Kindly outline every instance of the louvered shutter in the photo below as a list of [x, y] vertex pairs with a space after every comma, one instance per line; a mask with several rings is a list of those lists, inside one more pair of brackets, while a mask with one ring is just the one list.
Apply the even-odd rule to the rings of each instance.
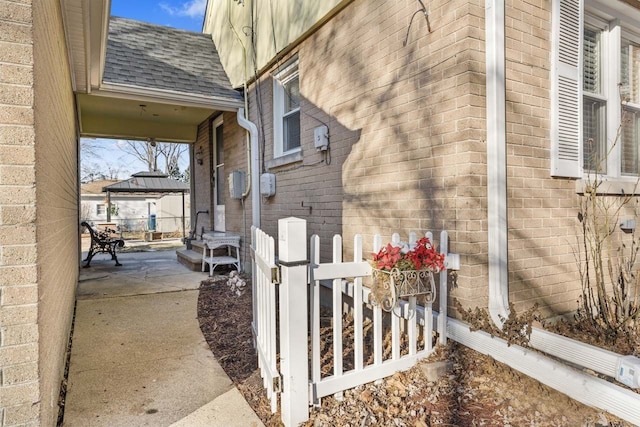
[[551, 149], [551, 176], [577, 178], [582, 177], [582, 111], [581, 62], [583, 23], [583, 0], [553, 0], [552, 35], [552, 70]]

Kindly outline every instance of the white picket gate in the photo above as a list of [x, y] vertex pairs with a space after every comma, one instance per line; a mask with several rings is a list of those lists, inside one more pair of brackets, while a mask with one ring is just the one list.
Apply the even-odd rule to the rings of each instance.
[[278, 269], [275, 263], [275, 250], [274, 239], [256, 227], [252, 227], [253, 273], [252, 277], [253, 291], [253, 320], [252, 325], [258, 359], [258, 364], [267, 394], [271, 402], [271, 409], [274, 413], [277, 409], [278, 395], [280, 391], [280, 376], [277, 369], [276, 326], [276, 284], [279, 280], [277, 276]]
[[[277, 410], [277, 394], [281, 391], [281, 410], [283, 423], [287, 426], [296, 425], [308, 419], [310, 405], [319, 404], [321, 398], [391, 375], [395, 372], [410, 369], [418, 360], [432, 353], [433, 319], [431, 302], [420, 308], [414, 296], [400, 302], [399, 310], [392, 314], [384, 313], [380, 307], [369, 304], [369, 289], [363, 286], [363, 278], [371, 276], [373, 268], [363, 259], [362, 236], [355, 235], [352, 261], [343, 261], [342, 237], [335, 236], [332, 243], [333, 257], [331, 262], [320, 263], [320, 238], [314, 235], [311, 239], [309, 261], [307, 255], [306, 221], [296, 218], [284, 218], [278, 224], [279, 277], [277, 273], [273, 239], [258, 229], [252, 229], [252, 247], [254, 255], [254, 331], [260, 369], [272, 404], [272, 411]], [[442, 344], [446, 339], [447, 270], [440, 273], [438, 332]], [[321, 314], [323, 310], [331, 313], [332, 357], [321, 353]], [[349, 330], [353, 330], [353, 356], [347, 360], [349, 366], [345, 367], [344, 349], [345, 331], [344, 318], [349, 314]], [[331, 304], [321, 305], [322, 287], [330, 289]], [[447, 232], [442, 232], [440, 242], [440, 252], [447, 255]], [[385, 361], [383, 343], [385, 336], [390, 337], [391, 350]], [[322, 372], [322, 360], [330, 360], [331, 372]], [[375, 236], [374, 251], [383, 246], [380, 236]], [[279, 300], [276, 314], [276, 283], [279, 283]], [[276, 356], [279, 349], [281, 377], [277, 369]], [[279, 322], [279, 344], [276, 340], [276, 315]], [[409, 237], [409, 242], [415, 242], [417, 237], [413, 232]], [[399, 242], [400, 236], [394, 233], [392, 243]], [[365, 336], [365, 328], [369, 334], [368, 341]], [[401, 337], [406, 342], [401, 347]], [[310, 338], [311, 354], [308, 346]]]

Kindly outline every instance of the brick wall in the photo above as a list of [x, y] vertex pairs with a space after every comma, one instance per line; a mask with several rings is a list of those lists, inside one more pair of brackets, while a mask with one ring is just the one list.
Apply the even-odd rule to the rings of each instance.
[[38, 320], [40, 343], [39, 359], [40, 379], [41, 425], [51, 425], [55, 423], [58, 411], [57, 405], [60, 382], [64, 374], [65, 355], [73, 312], [78, 274], [79, 255], [78, 250], [79, 234], [78, 203], [78, 148], [74, 101], [60, 6], [60, 2], [53, 0], [33, 2], [34, 48], [34, 72], [36, 225], [38, 272]]
[[[249, 89], [250, 119], [258, 125], [266, 171], [276, 174], [277, 195], [262, 203], [262, 229], [275, 236], [278, 218], [294, 215], [308, 220], [308, 232], [321, 235], [324, 258], [330, 257], [330, 238], [340, 232], [348, 249], [356, 232], [365, 235], [365, 252], [370, 251], [372, 234], [381, 232], [387, 240], [395, 230], [406, 236], [410, 231], [450, 231], [450, 251], [460, 253], [462, 266], [453, 295], [468, 307], [486, 307], [488, 298], [487, 211], [484, 4], [481, 0], [437, 0], [429, 3], [430, 34], [422, 15], [417, 16], [408, 32], [408, 44], [403, 46], [410, 20], [418, 5], [415, 1], [356, 0], [283, 57]], [[540, 0], [521, 2], [509, 0], [506, 6], [506, 76], [509, 273], [510, 298], [519, 311], [538, 301], [545, 316], [575, 310], [580, 287], [574, 255], [578, 233], [576, 218], [580, 201], [574, 180], [550, 178], [550, 3]], [[273, 156], [272, 73], [293, 55], [298, 55], [301, 97], [302, 161], [275, 167], [268, 166]], [[313, 148], [313, 128], [326, 123], [330, 134], [330, 159]], [[234, 132], [235, 145], [229, 147], [227, 170], [243, 168], [244, 138]], [[239, 206], [227, 206], [228, 223], [238, 230]]]
[[[246, 131], [237, 124], [237, 115], [234, 111], [223, 114], [224, 125], [225, 157], [225, 174], [228, 176], [233, 170], [239, 170], [245, 173], [246, 182], [250, 181], [249, 170], [247, 166], [246, 137]], [[251, 231], [252, 219], [252, 203], [250, 194], [244, 199], [244, 212], [243, 209], [243, 203], [239, 200], [231, 199], [227, 193], [225, 201], [225, 223], [227, 232], [238, 234], [242, 235], [241, 246], [241, 259], [247, 268], [251, 259], [250, 248]]]
[[192, 227], [197, 227], [196, 233], [199, 235], [203, 226], [207, 232], [213, 228], [213, 215], [207, 214], [200, 214], [196, 226], [195, 221], [195, 213], [200, 210], [208, 210], [211, 214], [212, 204], [211, 168], [212, 158], [209, 129], [211, 117], [199, 125], [196, 143], [194, 145], [194, 153], [199, 153], [193, 159], [202, 159], [202, 164], [198, 164], [197, 160], [194, 163], [192, 176], [194, 183], [194, 192], [192, 196], [193, 216], [191, 221]]
[[[429, 4], [432, 33], [428, 32], [424, 17], [418, 16], [411, 27], [407, 46], [402, 46], [410, 20], [417, 7], [417, 2], [355, 1], [307, 39], [292, 54], [298, 54], [302, 100], [301, 115], [303, 162], [271, 169], [276, 175], [277, 195], [263, 203], [262, 227], [273, 235], [278, 217], [293, 215], [308, 219], [309, 232], [321, 235], [325, 260], [330, 254], [330, 239], [335, 232], [344, 235], [345, 246], [351, 247], [354, 233], [364, 234], [366, 253], [372, 249], [372, 234], [382, 233], [387, 240], [394, 231], [402, 233], [449, 230], [453, 251], [461, 253], [464, 270], [459, 274], [464, 287], [458, 296], [476, 302], [486, 300], [486, 177], [484, 132], [484, 64], [482, 19], [485, 11], [480, 1], [433, 1]], [[255, 86], [250, 94], [251, 119], [262, 127], [266, 142], [264, 151], [267, 161], [273, 157], [271, 98], [272, 78], [267, 74], [259, 81], [263, 115], [258, 111]], [[313, 127], [328, 124], [330, 136], [330, 162], [313, 148]]]
[[0, 0], [0, 104], [4, 104], [0, 118], [0, 302], [1, 311], [0, 365], [2, 369], [0, 393], [0, 425], [55, 425], [58, 410], [57, 403], [73, 309], [78, 270], [77, 147], [74, 105], [59, 3], [51, 0], [37, 2]]
[[550, 178], [550, 80], [551, 18], [550, 3], [542, 1], [520, 2], [508, 0], [506, 10], [506, 59], [508, 159], [509, 249], [509, 278], [511, 299], [517, 303], [516, 309], [522, 309], [536, 302], [541, 304], [546, 315], [575, 309], [579, 288], [574, 252], [576, 245], [578, 198], [574, 181]]
[[34, 78], [33, 15], [30, 1], [18, 2], [2, 0], [0, 4], [0, 107], [0, 370], [0, 426], [8, 426], [37, 421], [40, 410], [40, 388], [38, 372], [39, 353], [37, 320], [38, 308], [36, 225], [34, 98], [33, 82]]

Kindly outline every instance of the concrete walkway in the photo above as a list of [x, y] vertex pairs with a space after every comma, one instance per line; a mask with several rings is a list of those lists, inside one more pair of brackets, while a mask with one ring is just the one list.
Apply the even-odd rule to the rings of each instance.
[[175, 251], [124, 253], [118, 256], [123, 266], [117, 268], [107, 255], [96, 255], [89, 269], [82, 269], [77, 293], [78, 297], [64, 418], [64, 427], [117, 426], [177, 426], [184, 427], [261, 426], [262, 424], [214, 358], [199, 328], [197, 317], [198, 286], [206, 274], [190, 271], [177, 263]]

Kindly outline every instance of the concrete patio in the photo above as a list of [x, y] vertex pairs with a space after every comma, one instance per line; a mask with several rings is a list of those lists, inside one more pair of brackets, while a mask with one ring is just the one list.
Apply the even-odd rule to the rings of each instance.
[[63, 425], [67, 427], [86, 426], [258, 426], [263, 425], [214, 358], [199, 328], [197, 317], [198, 286], [207, 275], [190, 271], [176, 261], [175, 251], [123, 253], [118, 256], [123, 266], [116, 268], [108, 255], [99, 255], [93, 260], [90, 268], [82, 269], [77, 292], [78, 297]]

